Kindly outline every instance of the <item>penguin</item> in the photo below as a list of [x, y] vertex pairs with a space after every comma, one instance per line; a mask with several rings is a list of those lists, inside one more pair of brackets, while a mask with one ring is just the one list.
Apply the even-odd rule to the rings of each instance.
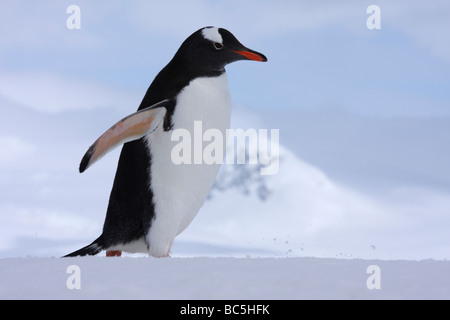
[[209, 129], [219, 130], [225, 138], [226, 129], [230, 127], [231, 109], [231, 99], [225, 66], [230, 63], [241, 60], [249, 60], [263, 62], [268, 61], [265, 56], [242, 45], [232, 33], [223, 28], [208, 26], [195, 32], [184, 41], [172, 59], [157, 75], [149, 87], [137, 111], [117, 122], [94, 142], [82, 158], [79, 169], [81, 174], [112, 149], [123, 144], [110, 196], [102, 232], [100, 236], [90, 244], [63, 257], [94, 255], [106, 250], [106, 256], [120, 256], [122, 251], [132, 253], [145, 253], [154, 257], [168, 257], [175, 237], [185, 230], [195, 217], [204, 203], [217, 175], [221, 164], [174, 163], [171, 158], [174, 146], [179, 142], [174, 141], [173, 134], [175, 130], [182, 129], [194, 136], [194, 122], [201, 123], [204, 132]]

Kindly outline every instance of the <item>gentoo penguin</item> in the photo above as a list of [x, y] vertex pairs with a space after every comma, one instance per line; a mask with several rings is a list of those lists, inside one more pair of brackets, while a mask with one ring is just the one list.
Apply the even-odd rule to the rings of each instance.
[[143, 252], [155, 257], [167, 257], [175, 237], [181, 233], [192, 221], [205, 201], [218, 173], [220, 164], [173, 163], [171, 156], [173, 148], [178, 142], [173, 140], [172, 133], [177, 129], [185, 129], [193, 138], [195, 122], [201, 123], [203, 132], [209, 129], [220, 130], [225, 138], [225, 131], [230, 126], [231, 102], [225, 65], [240, 60], [268, 61], [265, 56], [244, 46], [226, 28], [206, 27], [195, 32], [184, 41], [172, 59], [158, 74], [148, 89], [136, 113], [130, 115], [119, 121], [96, 140], [86, 153], [81, 161], [79, 171], [83, 172], [106, 153], [117, 146], [123, 144], [110, 197], [102, 233], [93, 243], [65, 256], [67, 257], [99, 254], [103, 250], [107, 250], [107, 256], [120, 256], [122, 251], [134, 253]]

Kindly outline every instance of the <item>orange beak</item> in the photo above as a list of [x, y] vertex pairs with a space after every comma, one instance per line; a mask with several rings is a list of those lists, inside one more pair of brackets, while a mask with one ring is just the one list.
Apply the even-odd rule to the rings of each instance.
[[247, 51], [234, 51], [233, 49], [233, 52], [237, 53], [245, 57], [250, 60], [262, 62], [266, 62], [267, 60], [267, 58], [263, 55], [259, 53], [255, 52]]

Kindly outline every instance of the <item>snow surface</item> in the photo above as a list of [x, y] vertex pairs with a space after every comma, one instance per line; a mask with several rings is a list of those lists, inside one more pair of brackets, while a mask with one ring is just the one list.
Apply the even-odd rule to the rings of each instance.
[[[185, 299], [189, 300], [204, 299], [266, 299], [270, 300], [283, 299], [450, 299], [450, 261], [423, 260], [418, 262], [401, 260], [395, 261], [348, 259], [305, 258], [166, 258], [162, 259], [150, 258], [130, 258], [78, 257], [76, 258], [10, 258], [0, 259], [0, 299]], [[368, 279], [374, 275], [366, 270], [373, 264], [380, 268], [379, 279], [380, 289], [369, 289], [367, 285]], [[73, 271], [68, 267], [74, 265], [79, 266], [79, 289], [69, 289], [66, 283], [72, 284]]]

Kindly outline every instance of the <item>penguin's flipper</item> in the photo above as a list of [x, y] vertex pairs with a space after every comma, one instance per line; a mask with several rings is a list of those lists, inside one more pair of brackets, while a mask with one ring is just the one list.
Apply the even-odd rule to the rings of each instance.
[[166, 110], [165, 106], [169, 100], [164, 100], [147, 108], [138, 111], [124, 118], [115, 124], [102, 135], [98, 138], [85, 154], [81, 161], [79, 169], [80, 173], [84, 172], [88, 168], [107, 153], [119, 145], [135, 140], [139, 139], [145, 135], [154, 131], [159, 125], [166, 114]]

